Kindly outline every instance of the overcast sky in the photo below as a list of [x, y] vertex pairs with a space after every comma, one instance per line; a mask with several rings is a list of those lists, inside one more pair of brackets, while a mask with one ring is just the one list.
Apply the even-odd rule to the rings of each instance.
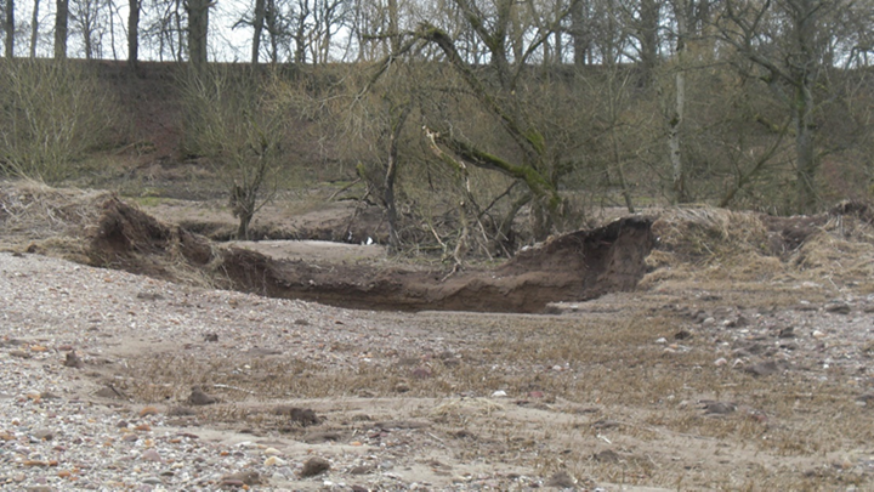
[[[248, 61], [250, 57], [252, 32], [249, 26], [232, 29], [233, 24], [237, 22], [250, 7], [250, 0], [218, 0], [212, 9], [210, 17], [209, 50], [210, 60], [227, 61]], [[123, 60], [127, 58], [127, 21], [129, 10], [126, 0], [112, 0], [116, 7], [111, 16], [105, 15], [100, 19], [101, 35], [99, 51], [95, 52], [95, 57], [110, 59], [117, 58]], [[27, 56], [30, 50], [30, 37], [34, 0], [16, 0], [15, 18], [16, 22], [16, 56]], [[37, 45], [37, 56], [51, 56], [53, 52], [53, 41], [55, 5], [55, 0], [40, 0], [39, 17], [40, 38]], [[81, 33], [77, 31], [75, 22], [71, 18], [69, 27], [68, 56], [74, 58], [85, 56], [84, 45]], [[143, 60], [158, 60], [157, 50], [151, 47], [145, 42], [141, 42], [139, 58]], [[139, 23], [141, 29], [148, 25], [154, 14], [147, 10]], [[71, 12], [74, 7], [75, 0], [71, 0]], [[153, 2], [146, 0], [147, 7]]]

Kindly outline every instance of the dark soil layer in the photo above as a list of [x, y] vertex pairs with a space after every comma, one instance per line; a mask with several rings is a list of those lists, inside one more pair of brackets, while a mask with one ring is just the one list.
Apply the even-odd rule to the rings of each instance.
[[419, 271], [363, 265], [323, 265], [302, 261], [279, 261], [256, 252], [237, 248], [215, 248], [211, 242], [180, 227], [171, 228], [113, 197], [103, 205], [103, 214], [91, 241], [88, 255], [92, 263], [165, 278], [174, 277], [172, 266], [182, 261], [209, 276], [222, 287], [274, 297], [304, 299], [342, 307], [395, 310], [458, 310], [492, 312], [540, 312], [551, 302], [587, 300], [609, 292], [634, 288], [645, 272], [645, 260], [654, 244], [650, 218], [625, 218], [591, 231], [579, 231], [557, 237], [540, 246], [523, 252], [505, 264], [494, 269], [462, 271], [449, 275], [441, 271]]

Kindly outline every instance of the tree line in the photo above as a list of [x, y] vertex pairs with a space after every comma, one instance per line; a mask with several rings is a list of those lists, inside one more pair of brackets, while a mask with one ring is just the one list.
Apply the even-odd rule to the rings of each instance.
[[[127, 65], [136, 70], [142, 44], [160, 59], [188, 62], [197, 78], [187, 81], [189, 128], [217, 128], [204, 118], [223, 120], [237, 114], [244, 129], [225, 129], [241, 139], [236, 151], [223, 150], [236, 169], [258, 170], [243, 185], [233, 177], [235, 205], [248, 224], [269, 168], [281, 163], [282, 114], [293, 114], [332, 139], [331, 157], [351, 164], [388, 216], [392, 244], [398, 247], [429, 235], [456, 258], [473, 249], [490, 255], [509, 253], [519, 244], [520, 216], [532, 238], [575, 225], [594, 197], [635, 210], [656, 200], [677, 203], [705, 201], [722, 206], [749, 207], [782, 213], [808, 213], [841, 196], [867, 197], [874, 171], [874, 88], [870, 58], [874, 53], [874, 3], [870, 0], [445, 0], [240, 0], [233, 28], [249, 37], [248, 64], [299, 67], [292, 79], [256, 77], [240, 81], [209, 67], [210, 56], [230, 48], [210, 36], [216, 2], [209, 0], [127, 0]], [[88, 59], [119, 9], [118, 0], [55, 0], [54, 59], [67, 57], [67, 38], [75, 32]], [[29, 42], [31, 58], [36, 53], [39, 0], [35, 1], [29, 33], [16, 26], [14, 0], [4, 0], [5, 57], [13, 58], [16, 41]], [[195, 154], [231, 141], [220, 134], [187, 139]], [[220, 106], [224, 97], [231, 112], [205, 112], [196, 105]]]

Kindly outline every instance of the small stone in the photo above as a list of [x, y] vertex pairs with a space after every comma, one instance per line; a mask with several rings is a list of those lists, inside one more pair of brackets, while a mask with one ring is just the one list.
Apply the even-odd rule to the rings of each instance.
[[113, 386], [108, 384], [94, 394], [94, 395], [102, 398], [121, 399], [127, 399], [128, 397], [124, 393]]
[[25, 351], [19, 350], [14, 350], [9, 352], [10, 356], [19, 358], [28, 359], [32, 357], [31, 354]]
[[264, 466], [283, 466], [287, 463], [286, 462], [280, 458], [276, 456], [269, 456], [264, 462]]
[[794, 327], [789, 326], [791, 327], [785, 327], [780, 330], [778, 334], [779, 339], [780, 338], [795, 338]]
[[308, 320], [304, 319], [297, 319], [294, 321], [294, 325], [301, 326], [309, 326], [310, 324]]
[[122, 441], [125, 442], [135, 442], [140, 438], [135, 434], [129, 433], [122, 437]]
[[833, 301], [825, 306], [825, 311], [832, 313], [841, 314], [845, 315], [851, 313], [851, 307], [848, 303], [841, 301]]
[[264, 454], [269, 456], [276, 455], [282, 455], [283, 453], [279, 450], [275, 448], [271, 447], [269, 447], [264, 450]]
[[496, 390], [498, 391], [493, 392], [491, 396], [493, 398], [502, 398], [507, 397], [507, 395], [506, 391], [500, 390]]
[[157, 415], [160, 413], [158, 409], [156, 407], [152, 406], [147, 406], [140, 410], [139, 415], [141, 417], [143, 417], [153, 415]]
[[167, 416], [192, 416], [198, 414], [195, 410], [182, 406], [171, 407], [167, 412]]
[[329, 470], [331, 466], [327, 460], [315, 457], [317, 458], [312, 458], [305, 462], [303, 468], [300, 472], [300, 476], [303, 478], [315, 476]]
[[715, 366], [720, 367], [727, 364], [727, 360], [724, 358], [720, 358], [713, 362]]
[[574, 488], [576, 484], [574, 480], [568, 473], [564, 471], [560, 471], [552, 475], [549, 479], [546, 484], [548, 487], [565, 488]]
[[192, 405], [200, 406], [213, 404], [217, 402], [217, 398], [206, 394], [202, 390], [199, 386], [194, 386], [190, 395], [187, 400], [188, 403]]
[[45, 429], [34, 431], [31, 435], [35, 438], [41, 440], [50, 441], [53, 439], [54, 435], [53, 431]]
[[411, 374], [414, 378], [421, 379], [425, 379], [429, 378], [433, 376], [433, 372], [431, 368], [427, 366], [419, 366], [412, 370]]
[[400, 382], [395, 385], [394, 390], [397, 393], [405, 393], [410, 391], [410, 387], [407, 383], [401, 382]]
[[351, 487], [351, 491], [354, 492], [370, 492], [370, 489], [367, 488], [362, 486], [356, 485], [352, 485]]
[[205, 335], [204, 340], [206, 342], [218, 342], [219, 339], [218, 334], [212, 333], [210, 333]]
[[156, 485], [161, 484], [164, 482], [158, 477], [150, 476], [142, 479], [142, 483], [152, 485]]
[[352, 475], [365, 475], [371, 473], [374, 469], [374, 467], [369, 465], [363, 465], [357, 466], [352, 468], [349, 472]]
[[85, 365], [81, 358], [74, 352], [76, 351], [72, 351], [67, 353], [63, 365], [66, 367], [77, 368], [81, 368]]
[[673, 335], [673, 336], [675, 340], [684, 340], [692, 338], [692, 333], [686, 330], [681, 330], [677, 332]]
[[240, 484], [237, 486], [250, 485], [257, 485], [261, 483], [261, 478], [259, 473], [255, 471], [241, 471], [221, 478], [222, 485], [231, 485]]
[[731, 402], [713, 401], [702, 401], [703, 409], [707, 415], [723, 415], [732, 413], [738, 408], [735, 404]]
[[766, 361], [744, 368], [744, 372], [751, 374], [755, 376], [765, 376], [772, 375], [780, 371], [780, 368], [776, 362], [772, 361]]
[[141, 457], [143, 460], [155, 462], [161, 462], [163, 461], [160, 455], [156, 450], [152, 449], [148, 449], [142, 453]]
[[147, 424], [140, 424], [135, 427], [134, 430], [137, 431], [143, 432], [147, 432], [151, 431], [151, 427]]

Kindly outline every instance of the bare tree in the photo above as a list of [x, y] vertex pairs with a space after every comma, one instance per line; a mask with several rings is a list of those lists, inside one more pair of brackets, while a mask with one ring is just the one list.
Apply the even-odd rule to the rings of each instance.
[[209, 26], [209, 9], [215, 4], [208, 0], [188, 0], [186, 3], [186, 10], [188, 17], [188, 46], [189, 62], [194, 69], [198, 71], [204, 68], [207, 62], [207, 45]]
[[128, 49], [128, 67], [132, 70], [137, 69], [139, 48], [139, 25], [141, 9], [141, 0], [129, 0], [128, 35], [127, 39]]
[[31, 29], [30, 48], [30, 58], [32, 59], [36, 57], [36, 49], [38, 40], [39, 24], [39, 12], [40, 0], [34, 0], [34, 3], [32, 15]]
[[5, 17], [4, 21], [5, 41], [5, 54], [6, 58], [10, 59], [14, 57], [15, 29], [15, 25], [14, 14], [15, 4], [14, 0], [7, 0], [5, 6]]
[[254, 65], [258, 63], [260, 49], [263, 29], [264, 28], [266, 13], [266, 0], [255, 0], [255, 9], [252, 23], [253, 29], [253, 33], [251, 59], [251, 63]]
[[94, 58], [96, 53], [99, 58], [102, 54], [101, 51], [101, 41], [106, 29], [104, 23], [108, 6], [103, 0], [74, 0], [70, 7], [69, 17], [72, 21], [74, 34], [77, 31], [82, 37], [86, 60]]
[[58, 60], [66, 59], [67, 55], [68, 24], [69, 10], [69, 0], [56, 0], [55, 28], [54, 39], [54, 57]]
[[817, 106], [817, 86], [829, 65], [828, 40], [837, 33], [824, 33], [828, 17], [846, 6], [844, 0], [769, 0], [759, 3], [751, 3], [733, 0], [726, 3], [725, 22], [721, 25], [723, 38], [754, 64], [761, 72], [759, 77], [785, 104], [791, 116], [795, 156], [795, 211], [804, 213], [813, 211], [819, 203], [819, 194], [816, 182], [820, 161], [816, 148], [817, 128], [815, 117]]

